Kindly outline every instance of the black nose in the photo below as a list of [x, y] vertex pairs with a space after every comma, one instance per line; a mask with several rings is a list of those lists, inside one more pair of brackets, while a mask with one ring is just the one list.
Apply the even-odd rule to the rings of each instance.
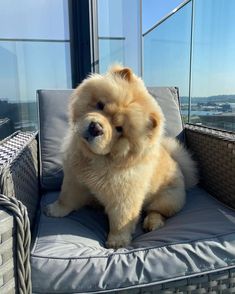
[[102, 125], [97, 122], [91, 122], [88, 128], [88, 131], [90, 135], [94, 137], [101, 136], [103, 134], [103, 130]]

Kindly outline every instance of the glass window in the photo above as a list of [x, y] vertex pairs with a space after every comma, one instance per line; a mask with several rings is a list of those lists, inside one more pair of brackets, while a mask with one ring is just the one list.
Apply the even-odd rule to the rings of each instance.
[[151, 28], [163, 18], [171, 12], [184, 1], [182, 0], [142, 0], [142, 29], [143, 33], [144, 33]]
[[67, 38], [69, 29], [67, 1], [59, 1], [55, 0], [45, 1], [38, 1], [24, 0], [22, 1], [10, 0], [0, 2], [0, 140], [16, 130], [36, 130], [37, 128], [36, 89], [71, 88], [70, 42]]
[[125, 64], [125, 50], [124, 43], [125, 39], [124, 38], [114, 39], [99, 38], [99, 62], [100, 66], [99, 67], [99, 71], [102, 73], [106, 71], [109, 67], [112, 64], [116, 62], [123, 64]]
[[210, 126], [235, 131], [235, 53], [235, 19], [234, 15], [235, 7], [235, 1], [231, 0], [196, 0], [194, 6], [194, 19], [193, 48], [192, 69], [191, 114], [190, 121], [193, 123], [201, 123]]
[[[0, 41], [0, 118], [9, 118], [13, 124], [15, 130], [22, 129], [36, 129], [37, 124], [36, 119], [36, 99], [35, 97], [37, 89], [58, 88], [71, 88], [71, 77], [69, 51], [69, 43], [59, 42], [12, 42]], [[14, 107], [15, 111], [11, 111]]]
[[4, 38], [17, 39], [69, 39], [68, 14], [68, 0], [41, 0], [37, 1], [27, 0], [8, 0], [6, 1], [0, 1], [0, 39]]
[[124, 35], [123, 29], [124, 25], [123, 20], [123, 1], [117, 0], [98, 0], [98, 30], [99, 36], [104, 37], [123, 37]]
[[185, 120], [187, 120], [188, 110], [189, 77], [190, 59], [191, 15], [191, 2], [190, 2], [184, 6], [176, 13], [162, 23], [150, 32], [144, 35], [143, 46], [143, 77], [147, 86], [175, 86], [179, 88], [181, 100], [182, 110]]
[[117, 62], [121, 63], [126, 66], [130, 66], [137, 74], [141, 74], [141, 40], [140, 21], [141, 17], [140, 12], [140, 0], [129, 1], [123, 0], [98, 0], [98, 28], [99, 50], [99, 70], [101, 73], [106, 71], [111, 64]]

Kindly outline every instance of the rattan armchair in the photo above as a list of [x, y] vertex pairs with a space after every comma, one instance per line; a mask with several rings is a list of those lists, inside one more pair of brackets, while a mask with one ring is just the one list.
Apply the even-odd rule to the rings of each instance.
[[[34, 233], [41, 194], [41, 189], [39, 181], [39, 166], [40, 158], [38, 150], [38, 136], [37, 132], [16, 132], [4, 140], [0, 144], [0, 258], [0, 293], [32, 293], [30, 262], [30, 249], [31, 239], [34, 240]], [[230, 207], [235, 208], [235, 134], [224, 131], [216, 130], [201, 126], [186, 124], [184, 128], [184, 132], [187, 146], [192, 152], [198, 163], [200, 174], [200, 185], [213, 196], [217, 199]], [[188, 276], [175, 278], [170, 281], [166, 280], [161, 283], [154, 283], [154, 281], [146, 287], [123, 289], [122, 293], [220, 293], [235, 293], [235, 254], [234, 259], [225, 267]], [[111, 293], [119, 293], [117, 289]]]

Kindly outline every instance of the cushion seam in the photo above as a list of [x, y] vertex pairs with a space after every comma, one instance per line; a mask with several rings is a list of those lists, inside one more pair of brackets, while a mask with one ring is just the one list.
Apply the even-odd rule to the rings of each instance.
[[[44, 259], [44, 258], [48, 259], [67, 260], [77, 260], [82, 259], [82, 260], [86, 259], [90, 259], [95, 258], [93, 259], [105, 258], [107, 259], [115, 255], [127, 255], [140, 252], [147, 252], [153, 250], [158, 249], [162, 250], [164, 248], [171, 247], [177, 245], [189, 244], [191, 245], [194, 243], [201, 242], [201, 241], [217, 239], [220, 237], [227, 236], [231, 235], [235, 233], [235, 231], [233, 231], [233, 232], [221, 234], [216, 235], [211, 238], [205, 238], [198, 240], [195, 239], [195, 240], [185, 242], [168, 244], [169, 245], [164, 246], [150, 247], [142, 249], [134, 249], [127, 252], [114, 252], [106, 256], [97, 256], [77, 257], [62, 257], [64, 258], [58, 257], [50, 257], [39, 255], [36, 254], [31, 251], [31, 256]], [[35, 249], [38, 238], [38, 235], [35, 241], [35, 246], [33, 246], [33, 249]], [[40, 227], [41, 229], [41, 225], [40, 223]]]

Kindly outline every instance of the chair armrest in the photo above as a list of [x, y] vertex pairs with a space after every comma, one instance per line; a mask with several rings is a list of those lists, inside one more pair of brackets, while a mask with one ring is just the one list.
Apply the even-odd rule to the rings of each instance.
[[38, 157], [38, 153], [37, 132], [17, 132], [0, 142], [0, 193], [1, 193], [9, 197], [14, 197], [21, 201], [27, 208], [31, 226], [33, 226], [38, 206], [40, 194], [39, 193]]
[[200, 183], [210, 194], [231, 207], [235, 208], [235, 133], [224, 131], [196, 125], [186, 124], [185, 128], [186, 144], [193, 154], [199, 166], [200, 179]]
[[32, 293], [31, 286], [30, 251], [30, 243], [31, 239], [30, 230], [30, 226], [26, 207], [19, 201], [15, 198], [10, 198], [4, 195], [0, 194], [0, 293], [17, 293], [28, 294]]

